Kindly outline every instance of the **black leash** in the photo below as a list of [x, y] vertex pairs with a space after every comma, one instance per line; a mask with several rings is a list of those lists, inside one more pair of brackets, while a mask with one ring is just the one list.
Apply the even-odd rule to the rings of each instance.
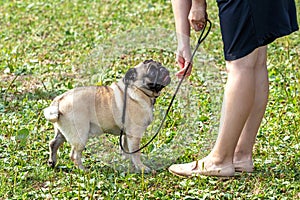
[[[122, 138], [124, 134], [125, 115], [126, 113], [127, 95], [127, 91], [129, 83], [128, 80], [125, 79], [125, 85], [124, 98], [124, 102], [122, 118], [122, 123], [123, 127], [121, 129], [119, 140], [120, 146], [123, 152], [125, 152], [127, 154], [132, 154], [136, 153], [140, 151], [149, 145], [156, 137], [159, 133], [167, 117], [172, 105], [175, 98], [184, 79], [189, 69], [193, 59], [195, 55], [197, 50], [202, 42], [205, 40], [209, 33], [211, 29], [211, 22], [208, 18], [207, 21], [201, 33], [196, 46], [191, 57], [191, 59], [181, 79], [180, 80], [173, 96], [162, 121], [157, 131], [153, 137], [144, 145], [138, 149], [134, 151], [130, 152], [126, 151], [123, 146], [122, 142]], [[207, 22], [209, 23], [208, 29], [205, 33], [206, 25], [207, 27]]]

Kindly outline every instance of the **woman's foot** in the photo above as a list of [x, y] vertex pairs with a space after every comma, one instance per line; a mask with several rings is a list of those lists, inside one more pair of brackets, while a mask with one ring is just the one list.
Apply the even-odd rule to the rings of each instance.
[[180, 176], [187, 177], [201, 175], [209, 176], [228, 177], [234, 176], [235, 170], [234, 165], [230, 164], [222, 166], [217, 166], [211, 162], [206, 158], [205, 158], [201, 160], [183, 164], [175, 164], [169, 167], [169, 172], [170, 172], [175, 175]]

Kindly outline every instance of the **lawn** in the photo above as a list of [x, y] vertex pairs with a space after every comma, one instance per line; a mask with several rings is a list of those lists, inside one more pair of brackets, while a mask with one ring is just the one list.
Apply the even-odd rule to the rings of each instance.
[[[164, 126], [157, 139], [143, 151], [143, 159], [146, 164], [157, 171], [149, 174], [131, 172], [129, 163], [119, 157], [118, 137], [105, 136], [91, 140], [84, 153], [84, 164], [89, 170], [85, 172], [77, 169], [69, 158], [70, 145], [65, 143], [59, 152], [58, 164], [55, 169], [48, 167], [47, 162], [49, 154], [48, 143], [54, 136], [52, 124], [46, 121], [43, 115], [43, 109], [48, 106], [54, 97], [74, 87], [86, 85], [108, 85], [120, 79], [128, 69], [145, 60], [152, 58], [160, 62], [172, 72], [172, 84], [164, 89], [155, 106], [155, 119], [145, 134], [144, 143], [154, 134], [170, 101], [178, 81], [174, 75], [176, 70], [175, 57], [176, 41], [174, 29], [174, 21], [170, 1], [159, 0], [145, 1], [109, 1], [105, 0], [81, 1], [64, 1], [60, 0], [44, 1], [33, 0], [19, 1], [2, 0], [0, 4], [0, 95], [0, 199], [300, 199], [300, 75], [300, 39], [299, 32], [277, 40], [268, 47], [268, 65], [270, 84], [270, 94], [267, 110], [257, 137], [254, 153], [255, 172], [251, 174], [240, 174], [233, 178], [227, 179], [208, 177], [178, 178], [169, 173], [167, 169], [172, 163], [189, 162], [202, 157], [208, 153], [216, 138], [218, 122], [224, 83], [226, 79], [216, 1], [208, 0], [208, 13], [213, 25], [212, 30], [195, 56], [193, 75], [182, 86]], [[192, 45], [200, 34], [192, 31]], [[296, 0], [299, 13], [300, 1]]]

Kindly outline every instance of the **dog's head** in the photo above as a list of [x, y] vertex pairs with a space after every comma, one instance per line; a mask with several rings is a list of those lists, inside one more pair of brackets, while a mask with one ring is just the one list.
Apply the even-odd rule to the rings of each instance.
[[133, 85], [142, 90], [147, 94], [149, 95], [150, 93], [155, 96], [159, 96], [159, 92], [172, 81], [171, 80], [168, 70], [158, 62], [151, 60], [146, 60], [135, 67], [128, 70], [123, 79], [124, 84]]

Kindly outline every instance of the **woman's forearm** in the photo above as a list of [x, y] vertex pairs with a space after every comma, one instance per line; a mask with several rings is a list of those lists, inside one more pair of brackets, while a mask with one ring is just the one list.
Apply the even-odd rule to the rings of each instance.
[[190, 27], [188, 16], [191, 8], [192, 2], [193, 1], [187, 0], [172, 0], [172, 4], [175, 22], [176, 32], [177, 34], [178, 44], [183, 45], [189, 45]]

